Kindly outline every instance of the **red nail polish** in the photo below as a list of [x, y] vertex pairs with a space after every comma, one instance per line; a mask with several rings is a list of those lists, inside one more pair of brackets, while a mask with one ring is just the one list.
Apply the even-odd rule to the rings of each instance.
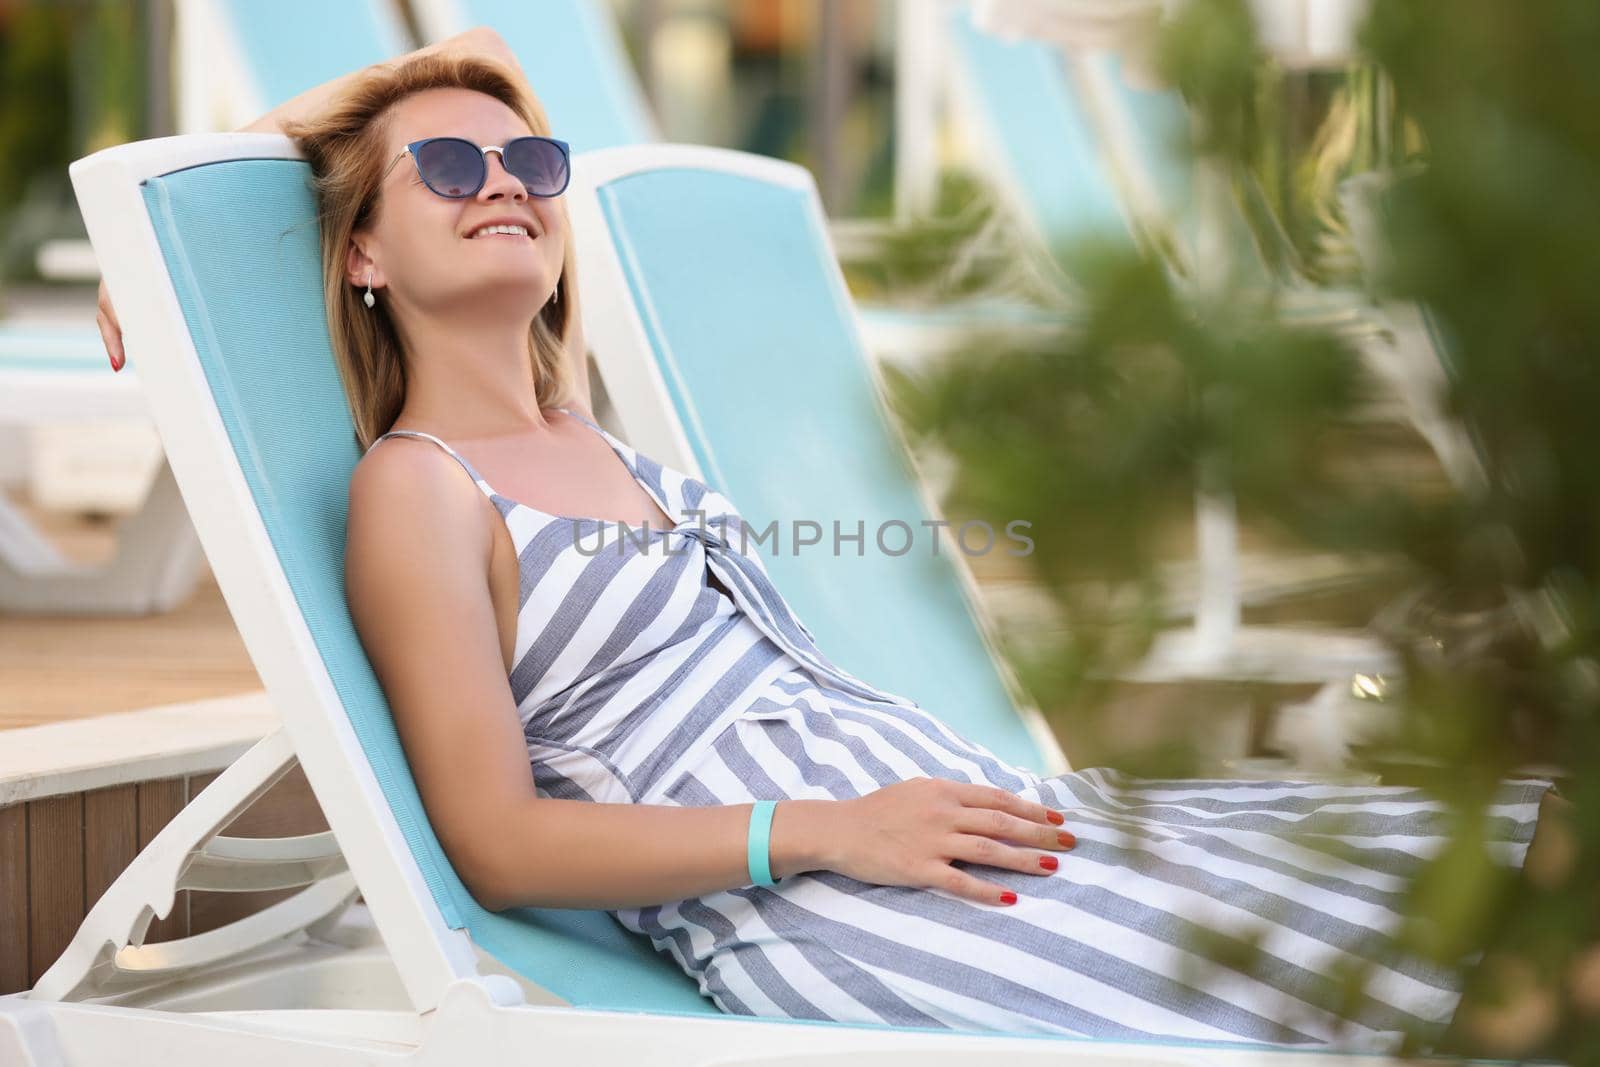
[[1058, 841], [1063, 847], [1070, 848], [1076, 845], [1076, 837], [1070, 832], [1061, 830], [1058, 834]]
[[1059, 862], [1055, 856], [1042, 856], [1039, 860], [1040, 866], [1045, 869], [1053, 871], [1059, 868]]
[[1047, 812], [1047, 819], [1053, 824], [1059, 825], [1063, 824], [1065, 820], [1063, 815], [1058, 812], [1052, 810]]
[[1002, 891], [1000, 898], [1001, 904], [1009, 905], [1014, 904], [1018, 898], [1013, 891]]

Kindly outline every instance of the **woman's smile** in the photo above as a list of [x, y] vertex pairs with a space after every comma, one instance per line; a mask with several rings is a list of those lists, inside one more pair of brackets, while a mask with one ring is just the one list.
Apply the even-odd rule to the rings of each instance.
[[533, 235], [526, 233], [518, 233], [501, 230], [493, 230], [470, 235], [467, 239], [480, 240], [495, 238], [519, 241], [530, 241], [534, 239]]
[[522, 219], [503, 217], [482, 222], [476, 225], [465, 234], [466, 239], [482, 239], [490, 237], [500, 237], [516, 240], [531, 240], [541, 235], [538, 226]]

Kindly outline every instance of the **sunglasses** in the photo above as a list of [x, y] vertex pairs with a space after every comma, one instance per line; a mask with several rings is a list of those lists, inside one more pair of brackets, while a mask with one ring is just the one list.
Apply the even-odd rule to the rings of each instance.
[[422, 181], [435, 194], [452, 200], [475, 196], [487, 181], [487, 153], [499, 152], [503, 168], [523, 184], [530, 196], [549, 198], [560, 195], [568, 185], [570, 174], [570, 148], [567, 142], [547, 137], [523, 136], [511, 139], [503, 146], [479, 146], [465, 138], [453, 137], [426, 138], [408, 143], [384, 171], [380, 184], [402, 157], [411, 156]]

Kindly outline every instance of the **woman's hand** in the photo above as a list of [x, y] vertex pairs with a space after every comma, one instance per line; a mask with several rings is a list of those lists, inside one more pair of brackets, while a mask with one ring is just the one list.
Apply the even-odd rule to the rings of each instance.
[[113, 371], [120, 371], [125, 363], [126, 356], [123, 344], [121, 328], [110, 300], [106, 283], [102, 278], [98, 292], [98, 309], [96, 320], [112, 366]]
[[958, 860], [1039, 875], [1049, 875], [1057, 866], [1056, 857], [1043, 852], [1070, 849], [1077, 841], [1072, 833], [1057, 828], [1063, 820], [1059, 813], [1000, 788], [936, 778], [917, 778], [889, 785], [861, 797], [838, 801], [827, 868], [873, 884], [939, 888], [977, 902], [1015, 904], [1015, 894], [950, 865]]

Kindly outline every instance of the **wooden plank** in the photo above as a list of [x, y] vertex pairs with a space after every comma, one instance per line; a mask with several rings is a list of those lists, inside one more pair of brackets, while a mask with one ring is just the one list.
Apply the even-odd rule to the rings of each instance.
[[[301, 766], [297, 763], [254, 804], [238, 815], [223, 832], [230, 836], [255, 837], [275, 837], [308, 834], [328, 830], [328, 825]], [[201, 781], [201, 776], [195, 776], [192, 780]]]
[[[138, 833], [138, 848], [142, 851], [160, 831], [187, 803], [187, 778], [180, 778], [137, 783]], [[186, 936], [189, 932], [189, 890], [178, 892], [169, 916], [152, 920], [141, 943], [152, 943]]]
[[29, 902], [26, 805], [14, 804], [0, 809], [0, 996], [30, 989], [28, 958], [29, 933], [28, 908]]
[[81, 794], [35, 800], [27, 804], [28, 870], [30, 906], [29, 927], [29, 984], [30, 988], [66, 948], [84, 915], [83, 800]]
[[136, 783], [91, 790], [84, 794], [84, 893], [86, 914], [138, 853], [138, 800]]

